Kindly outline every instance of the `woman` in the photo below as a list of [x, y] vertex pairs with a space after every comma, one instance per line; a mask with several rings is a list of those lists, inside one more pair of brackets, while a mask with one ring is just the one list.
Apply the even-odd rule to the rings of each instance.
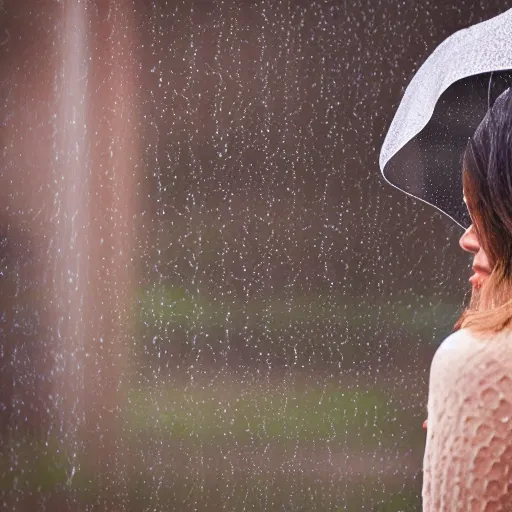
[[427, 439], [424, 460], [423, 511], [512, 511], [512, 87], [499, 96], [469, 141], [463, 159], [463, 186], [465, 199], [472, 223], [460, 240], [461, 247], [474, 255], [471, 303], [455, 326], [455, 332], [442, 343], [432, 362], [429, 387]]

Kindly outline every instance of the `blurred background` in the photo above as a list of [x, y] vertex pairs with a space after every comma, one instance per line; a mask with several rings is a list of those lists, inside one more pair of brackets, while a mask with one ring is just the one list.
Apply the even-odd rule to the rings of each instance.
[[437, 45], [453, 32], [505, 11], [507, 1], [389, 1], [113, 0], [4, 0], [0, 5], [0, 509], [8, 511], [339, 510], [419, 511], [429, 363], [439, 343], [449, 334], [469, 292], [470, 258], [459, 249], [460, 228], [431, 208], [403, 195], [382, 181], [377, 158], [387, 129], [411, 76]]

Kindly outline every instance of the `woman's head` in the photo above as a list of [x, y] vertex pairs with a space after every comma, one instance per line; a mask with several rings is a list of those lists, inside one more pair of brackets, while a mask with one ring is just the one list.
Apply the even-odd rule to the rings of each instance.
[[512, 232], [512, 87], [501, 94], [487, 113], [469, 142], [463, 158], [463, 183], [465, 200], [473, 223], [460, 240], [461, 247], [474, 255], [473, 267], [475, 274], [471, 280], [473, 285], [472, 299], [469, 307], [456, 324], [456, 328], [467, 327], [483, 333], [498, 331], [512, 324]]

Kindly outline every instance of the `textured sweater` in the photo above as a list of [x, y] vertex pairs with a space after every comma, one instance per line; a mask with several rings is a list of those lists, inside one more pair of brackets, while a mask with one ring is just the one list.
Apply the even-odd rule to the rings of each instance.
[[423, 512], [434, 512], [512, 511], [512, 332], [504, 333], [484, 339], [476, 338], [465, 328], [450, 335], [438, 349], [432, 361], [429, 386], [427, 438], [424, 459]]

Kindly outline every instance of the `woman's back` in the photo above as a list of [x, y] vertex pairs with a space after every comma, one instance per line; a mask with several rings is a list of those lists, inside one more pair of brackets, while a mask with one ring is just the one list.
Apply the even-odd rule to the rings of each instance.
[[428, 427], [424, 464], [423, 511], [512, 511], [512, 331], [481, 339], [474, 336], [466, 329], [461, 329], [447, 338], [436, 353], [431, 366], [428, 407]]

